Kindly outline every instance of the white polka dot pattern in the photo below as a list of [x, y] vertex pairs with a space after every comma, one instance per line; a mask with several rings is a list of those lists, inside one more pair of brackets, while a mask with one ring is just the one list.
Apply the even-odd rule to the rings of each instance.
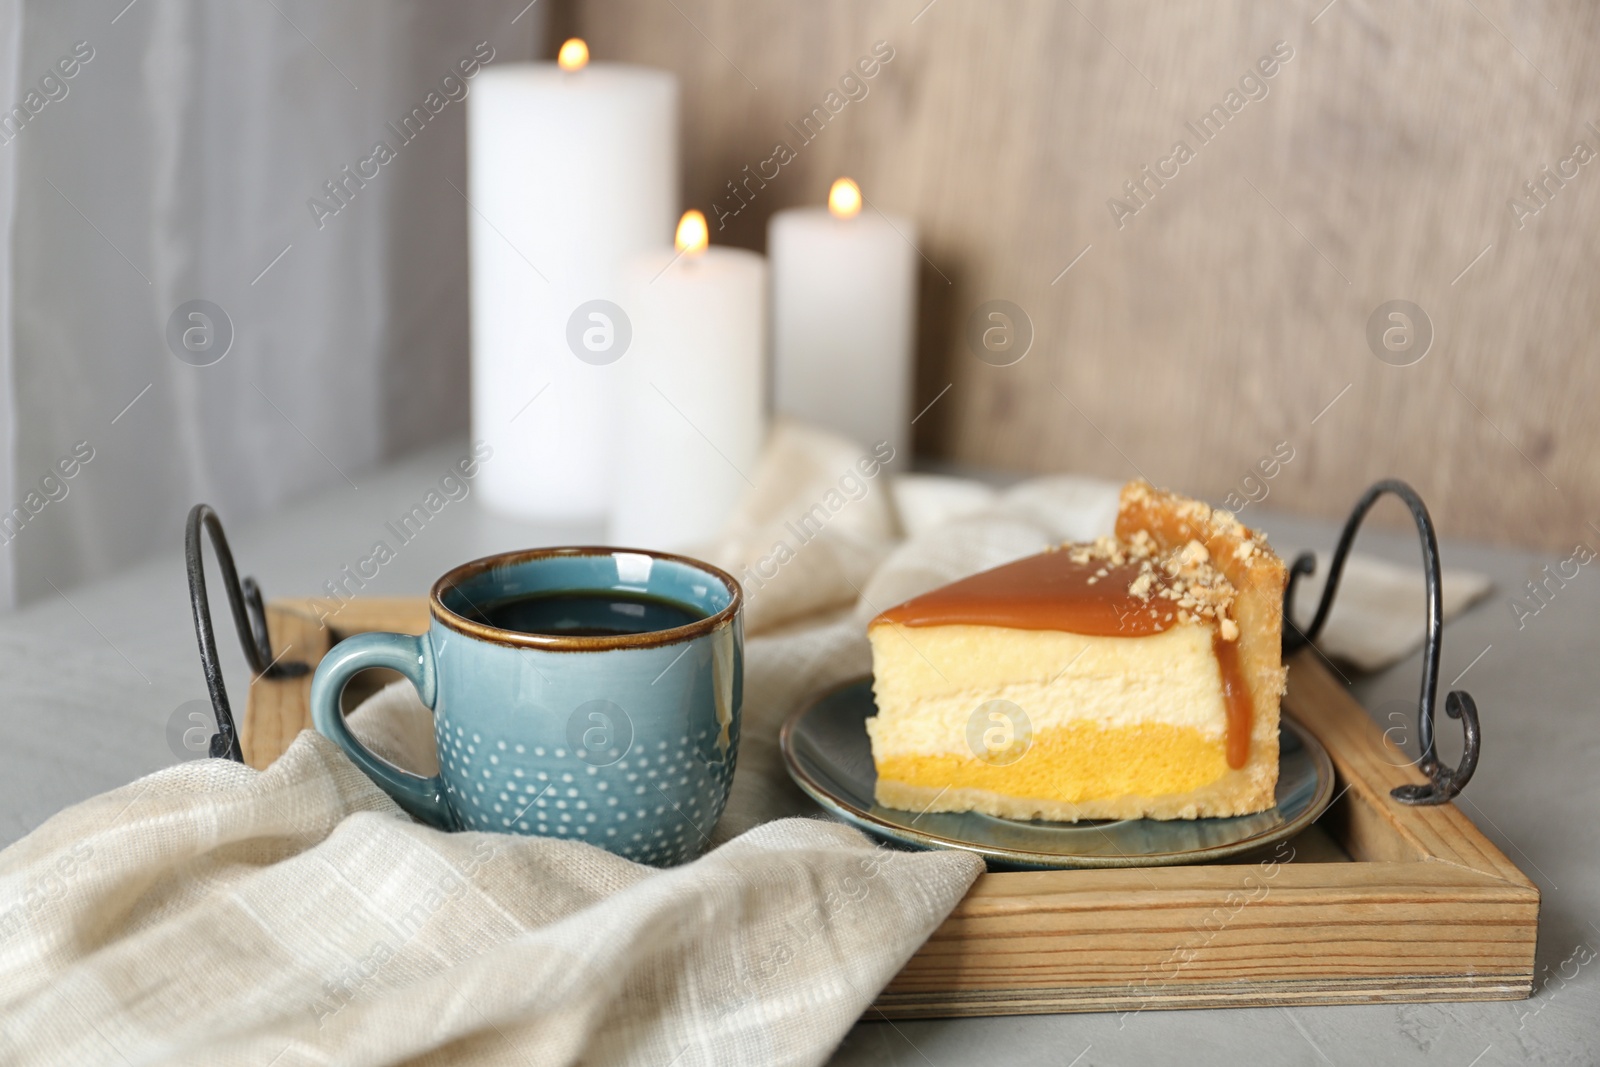
[[627, 751], [606, 766], [595, 766], [561, 743], [541, 744], [490, 736], [452, 723], [446, 713], [436, 718], [440, 774], [464, 829], [542, 835], [588, 841], [635, 861], [661, 866], [678, 864], [699, 854], [709, 844], [709, 834], [723, 810], [734, 771], [740, 717], [735, 713], [727, 754], [718, 751], [715, 732], [702, 728], [687, 731], [682, 724], [655, 732], [639, 730]]

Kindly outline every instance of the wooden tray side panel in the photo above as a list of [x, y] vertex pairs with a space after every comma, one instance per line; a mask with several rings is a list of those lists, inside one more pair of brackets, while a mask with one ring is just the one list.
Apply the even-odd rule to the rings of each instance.
[[[1412, 808], [1393, 801], [1388, 790], [1423, 778], [1308, 650], [1292, 660], [1286, 706], [1326, 745], [1335, 765], [1341, 793], [1320, 823], [1356, 863], [1293, 862], [1291, 842], [1255, 862], [1218, 866], [986, 874], [878, 998], [876, 1010], [891, 1018], [1409, 1001], [1520, 999], [1531, 993], [1539, 901], [1538, 889], [1454, 806]], [[274, 654], [314, 665], [344, 636], [376, 630], [422, 634], [429, 624], [425, 599], [349, 600], [331, 614], [322, 600], [277, 601], [267, 607]], [[253, 680], [241, 735], [247, 761], [256, 768], [268, 767], [309, 724], [310, 677]]]
[[1263, 865], [1073, 872], [1066, 878], [1047, 875], [1059, 888], [1000, 896], [1017, 874], [988, 874], [880, 996], [876, 1007], [890, 1017], [1073, 1011], [1131, 1011], [1208, 1006], [1430, 999], [1518, 999], [1531, 990], [1537, 903], [1524, 889], [1450, 865], [1402, 863]]

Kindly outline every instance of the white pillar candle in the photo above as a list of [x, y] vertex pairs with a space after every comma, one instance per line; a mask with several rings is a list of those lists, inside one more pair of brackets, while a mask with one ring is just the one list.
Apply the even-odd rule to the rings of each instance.
[[586, 64], [587, 49], [575, 40], [562, 47], [562, 62], [489, 67], [480, 76], [469, 105], [469, 190], [473, 434], [496, 449], [479, 478], [479, 491], [489, 507], [526, 518], [601, 521], [609, 503], [623, 351], [630, 328], [605, 308], [588, 306], [594, 301], [624, 302], [626, 264], [646, 249], [670, 249], [678, 196], [678, 89], [675, 77], [663, 71], [613, 64]]
[[834, 183], [829, 207], [780, 210], [770, 219], [768, 245], [772, 268], [775, 409], [835, 430], [868, 447], [886, 439], [902, 457], [910, 454], [916, 264], [915, 231], [909, 221], [861, 210], [860, 190], [846, 178]]
[[679, 253], [644, 256], [637, 264], [627, 306], [635, 331], [632, 351], [622, 362], [627, 371], [610, 541], [632, 547], [675, 549], [701, 545], [718, 534], [753, 477], [766, 427], [767, 268], [762, 256], [740, 249], [706, 247], [705, 219], [692, 210], [679, 227]]

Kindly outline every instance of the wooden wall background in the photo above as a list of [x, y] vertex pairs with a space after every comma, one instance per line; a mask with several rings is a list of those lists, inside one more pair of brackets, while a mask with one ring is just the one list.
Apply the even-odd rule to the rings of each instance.
[[[584, 34], [596, 56], [674, 68], [684, 81], [685, 204], [706, 210], [782, 139], [799, 153], [714, 240], [762, 249], [769, 214], [790, 204], [821, 203], [834, 176], [856, 176], [874, 206], [914, 218], [924, 262], [916, 408], [950, 388], [915, 426], [920, 454], [1021, 470], [1135, 474], [1220, 501], [1281, 441], [1296, 454], [1270, 484], [1270, 506], [1340, 516], [1369, 481], [1390, 474], [1409, 479], [1428, 498], [1444, 534], [1569, 549], [1579, 539], [1600, 546], [1600, 428], [1595, 328], [1600, 324], [1600, 159], [1583, 166], [1520, 229], [1507, 202], [1583, 143], [1600, 153], [1600, 7], [1584, 0], [1419, 2], [1198, 0], [1152, 4], [1054, 0], [570, 0], [553, 28]], [[991, 367], [971, 355], [962, 336], [967, 315], [991, 298], [1021, 305], [1037, 332], [1031, 353], [1015, 366]], [[1370, 312], [1389, 299], [1410, 299], [1426, 311], [1436, 336], [1425, 359], [1401, 368], [1377, 360], [1364, 337]], [[802, 146], [786, 124], [807, 113], [881, 39], [896, 56], [812, 143]], [[1295, 54], [1209, 145], [1183, 127], [1217, 103], [1280, 40]], [[1119, 230], [1106, 202], [1182, 138], [1196, 155]]]

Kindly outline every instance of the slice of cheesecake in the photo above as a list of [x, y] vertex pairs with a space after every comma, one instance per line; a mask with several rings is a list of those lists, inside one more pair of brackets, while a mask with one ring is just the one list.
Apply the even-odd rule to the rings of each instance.
[[884, 806], [915, 811], [979, 811], [1001, 817], [1063, 821], [1134, 818], [1183, 819], [1246, 814], [1272, 808], [1278, 769], [1278, 719], [1286, 672], [1281, 662], [1281, 607], [1287, 571], [1261, 535], [1242, 526], [1232, 514], [1134, 481], [1123, 488], [1114, 537], [1058, 548], [953, 583], [883, 612], [870, 625], [877, 716], [866, 721], [877, 771], [876, 800]]

